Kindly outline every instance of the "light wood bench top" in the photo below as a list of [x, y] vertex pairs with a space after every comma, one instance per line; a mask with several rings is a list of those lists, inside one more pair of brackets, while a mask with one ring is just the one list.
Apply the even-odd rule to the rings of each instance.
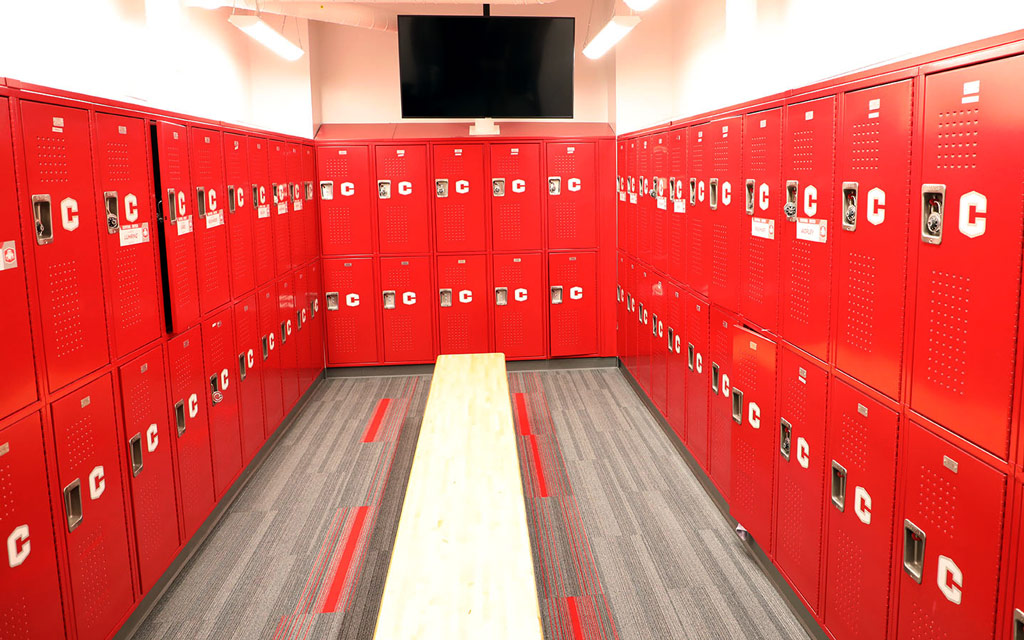
[[375, 631], [375, 640], [441, 639], [446, 640], [543, 640], [543, 636], [506, 370], [503, 354], [442, 355], [437, 360], [405, 496]]

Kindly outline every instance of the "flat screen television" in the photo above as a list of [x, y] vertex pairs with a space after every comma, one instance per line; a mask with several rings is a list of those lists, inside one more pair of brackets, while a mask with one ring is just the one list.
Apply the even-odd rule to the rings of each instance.
[[572, 118], [573, 111], [574, 17], [448, 16], [400, 15], [398, 19], [402, 116], [409, 118]]

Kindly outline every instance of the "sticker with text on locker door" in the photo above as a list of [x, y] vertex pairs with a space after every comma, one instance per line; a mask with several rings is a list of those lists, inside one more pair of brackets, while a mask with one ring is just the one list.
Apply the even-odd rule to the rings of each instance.
[[819, 243], [827, 243], [828, 224], [828, 220], [815, 220], [798, 220], [796, 224], [796, 239]]
[[118, 231], [119, 235], [119, 243], [121, 247], [136, 245], [146, 243], [150, 241], [150, 236], [149, 223], [145, 223], [128, 225], [121, 225]]
[[[751, 221], [751, 236], [770, 240], [774, 240], [775, 236], [775, 231], [774, 220], [767, 218], [760, 218], [754, 217]], [[798, 235], [799, 238], [799, 230]]]

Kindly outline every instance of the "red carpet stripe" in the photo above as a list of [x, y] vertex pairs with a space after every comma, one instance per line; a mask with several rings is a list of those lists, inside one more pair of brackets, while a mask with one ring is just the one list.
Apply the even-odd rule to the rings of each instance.
[[388, 407], [391, 401], [389, 398], [382, 398], [379, 402], [372, 418], [366, 430], [362, 439], [362, 443], [372, 442], [375, 440]]
[[321, 609], [321, 613], [332, 613], [336, 611], [339, 598], [344, 587], [356, 546], [361, 536], [369, 507], [361, 506], [356, 509], [355, 517], [338, 566], [330, 583], [326, 598]]
[[521, 435], [527, 435], [531, 434], [530, 425], [526, 403], [526, 396], [522, 393], [515, 393], [514, 395], [517, 416]]
[[534, 464], [538, 488], [538, 497], [548, 497], [549, 495], [536, 436], [534, 435], [527, 435], [526, 437], [530, 444], [530, 449]]
[[584, 640], [583, 630], [582, 627], [575, 597], [567, 597], [565, 599], [571, 623], [573, 640]]

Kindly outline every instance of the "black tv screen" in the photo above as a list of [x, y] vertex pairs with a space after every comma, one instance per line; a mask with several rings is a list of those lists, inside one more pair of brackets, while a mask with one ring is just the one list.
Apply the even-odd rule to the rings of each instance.
[[398, 18], [402, 115], [406, 118], [572, 118], [573, 107], [574, 18], [554, 17], [415, 16], [403, 15]]

